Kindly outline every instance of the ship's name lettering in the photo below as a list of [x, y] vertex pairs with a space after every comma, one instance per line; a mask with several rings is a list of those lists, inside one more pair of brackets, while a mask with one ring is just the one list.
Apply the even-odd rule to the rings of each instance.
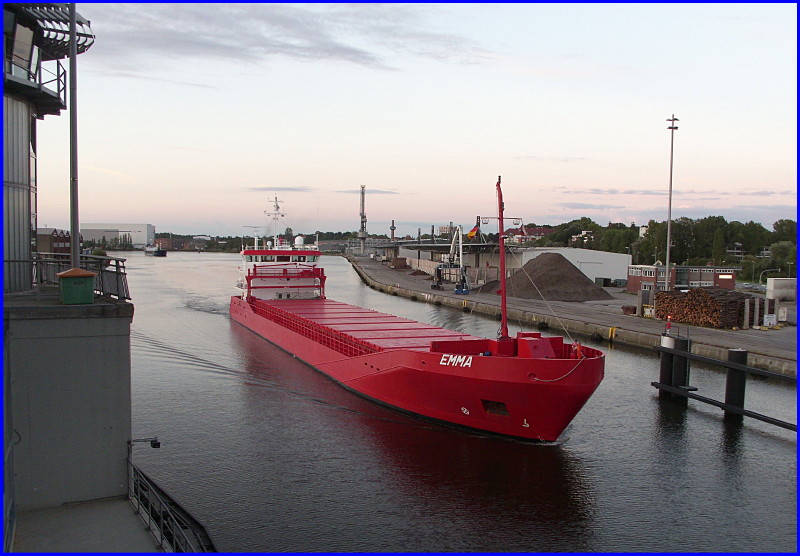
[[461, 355], [443, 354], [440, 361], [440, 365], [448, 366], [471, 367], [472, 361], [472, 356]]

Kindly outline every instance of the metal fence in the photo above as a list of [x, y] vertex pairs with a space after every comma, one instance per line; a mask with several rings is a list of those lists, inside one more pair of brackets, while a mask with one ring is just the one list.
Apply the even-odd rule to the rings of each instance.
[[[125, 265], [126, 259], [110, 257], [89, 255], [80, 255], [80, 268], [90, 271], [95, 273], [94, 284], [94, 290], [97, 295], [110, 297], [122, 300], [127, 300], [131, 299], [128, 287]], [[38, 257], [33, 262], [33, 284], [59, 284], [58, 273], [71, 269], [72, 265], [70, 254], [56, 253], [38, 253]]]
[[128, 497], [135, 510], [158, 543], [160, 548], [166, 552], [216, 552], [213, 543], [202, 525], [194, 519], [165, 493], [138, 468], [128, 457]]

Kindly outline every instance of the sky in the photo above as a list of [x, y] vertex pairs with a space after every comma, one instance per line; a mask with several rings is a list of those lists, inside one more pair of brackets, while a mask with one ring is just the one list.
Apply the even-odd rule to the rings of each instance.
[[[585, 216], [604, 226], [611, 222], [640, 225], [667, 220], [672, 167], [672, 218], [722, 216], [729, 220], [761, 222], [769, 230], [777, 219], [797, 219], [797, 4], [77, 4], [78, 13], [90, 20], [96, 43], [77, 59], [80, 222], [138, 222], [154, 224], [157, 232], [230, 236], [274, 233], [266, 216], [277, 196], [284, 216], [277, 225], [300, 233], [359, 230], [361, 184], [366, 190], [367, 232], [386, 235], [394, 219], [399, 237], [453, 222], [470, 230], [478, 216], [496, 216], [495, 184], [502, 175], [505, 215], [539, 225], [555, 225]], [[38, 226], [69, 228], [69, 113], [38, 122]], [[674, 114], [678, 131], [667, 129]]]

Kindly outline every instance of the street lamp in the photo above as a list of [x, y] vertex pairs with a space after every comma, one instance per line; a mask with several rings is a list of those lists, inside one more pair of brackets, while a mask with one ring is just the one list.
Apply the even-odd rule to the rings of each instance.
[[149, 438], [131, 439], [127, 441], [128, 453], [128, 459], [130, 460], [132, 456], [133, 443], [140, 443], [149, 442], [151, 447], [151, 448], [158, 449], [160, 448], [161, 444], [158, 437], [147, 437]]
[[778, 269], [768, 269], [761, 272], [759, 278], [759, 284], [761, 284], [761, 281], [764, 274], [768, 272], [776, 272], [780, 270]]
[[673, 113], [672, 118], [665, 120], [672, 123], [668, 128], [671, 132], [670, 164], [669, 181], [668, 211], [667, 232], [667, 238], [665, 272], [665, 283], [664, 290], [669, 292], [670, 262], [671, 228], [671, 216], [672, 194], [673, 170], [674, 136], [674, 131], [678, 129], [674, 122], [679, 121]]

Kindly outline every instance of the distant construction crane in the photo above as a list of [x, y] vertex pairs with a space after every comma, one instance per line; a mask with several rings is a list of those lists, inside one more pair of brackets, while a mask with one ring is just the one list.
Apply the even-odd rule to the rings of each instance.
[[361, 185], [360, 202], [360, 210], [361, 226], [357, 236], [360, 242], [360, 251], [362, 255], [365, 254], [366, 247], [367, 229], [366, 230], [367, 219], [365, 211], [365, 185]]

